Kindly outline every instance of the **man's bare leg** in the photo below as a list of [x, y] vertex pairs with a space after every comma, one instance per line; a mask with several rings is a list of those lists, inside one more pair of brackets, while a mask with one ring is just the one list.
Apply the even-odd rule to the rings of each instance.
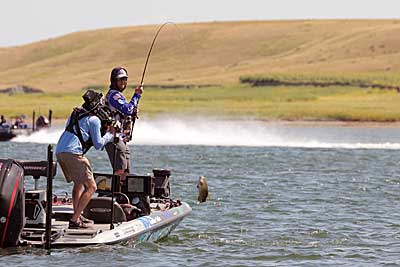
[[82, 194], [84, 188], [82, 184], [80, 183], [74, 182], [74, 184], [72, 192], [72, 197], [73, 209], [75, 210], [79, 202], [79, 200]]
[[84, 183], [85, 190], [84, 191], [81, 195], [78, 201], [76, 206], [74, 208], [74, 214], [72, 218], [70, 219], [73, 221], [78, 221], [79, 218], [82, 212], [87, 205], [97, 188], [95, 183], [93, 179], [90, 179]]
[[127, 174], [124, 170], [120, 169], [122, 170], [117, 170], [115, 171], [115, 175], [121, 176], [120, 177], [120, 182], [123, 183], [126, 179]]

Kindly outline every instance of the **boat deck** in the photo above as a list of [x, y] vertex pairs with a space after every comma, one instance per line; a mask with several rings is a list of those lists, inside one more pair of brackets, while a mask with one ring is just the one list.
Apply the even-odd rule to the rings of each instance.
[[[89, 228], [81, 229], [68, 229], [69, 223], [69, 219], [73, 213], [72, 205], [64, 205], [54, 206], [51, 233], [52, 246], [60, 247], [71, 246], [81, 246], [99, 244], [111, 244], [133, 239], [155, 241], [168, 235], [179, 223], [183, 218], [191, 212], [191, 208], [185, 202], [179, 206], [168, 208], [166, 205], [158, 203], [152, 203], [150, 215], [137, 218], [129, 221], [119, 222], [113, 224], [113, 229], [110, 229], [110, 223], [99, 223], [89, 224]], [[46, 230], [44, 226], [27, 225], [23, 230], [21, 237], [23, 241], [26, 245], [41, 246], [45, 243]]]

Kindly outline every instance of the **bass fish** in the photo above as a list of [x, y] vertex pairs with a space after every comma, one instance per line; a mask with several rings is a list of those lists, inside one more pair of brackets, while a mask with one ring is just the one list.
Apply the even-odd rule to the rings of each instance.
[[206, 180], [204, 176], [200, 176], [198, 182], [197, 186], [198, 190], [198, 201], [201, 203], [206, 201], [208, 196], [208, 186]]

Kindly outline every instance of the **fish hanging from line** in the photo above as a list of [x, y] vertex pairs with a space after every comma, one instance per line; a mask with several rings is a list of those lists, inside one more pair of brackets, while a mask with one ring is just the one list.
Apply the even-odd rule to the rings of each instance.
[[201, 203], [206, 201], [209, 193], [208, 192], [208, 187], [207, 182], [204, 176], [200, 176], [198, 182], [197, 186], [198, 190], [198, 201]]

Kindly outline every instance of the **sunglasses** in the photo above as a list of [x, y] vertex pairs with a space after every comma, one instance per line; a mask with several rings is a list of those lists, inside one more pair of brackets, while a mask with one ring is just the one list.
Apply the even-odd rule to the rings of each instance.
[[121, 78], [116, 79], [122, 81], [126, 82], [128, 79], [127, 77], [123, 77]]

